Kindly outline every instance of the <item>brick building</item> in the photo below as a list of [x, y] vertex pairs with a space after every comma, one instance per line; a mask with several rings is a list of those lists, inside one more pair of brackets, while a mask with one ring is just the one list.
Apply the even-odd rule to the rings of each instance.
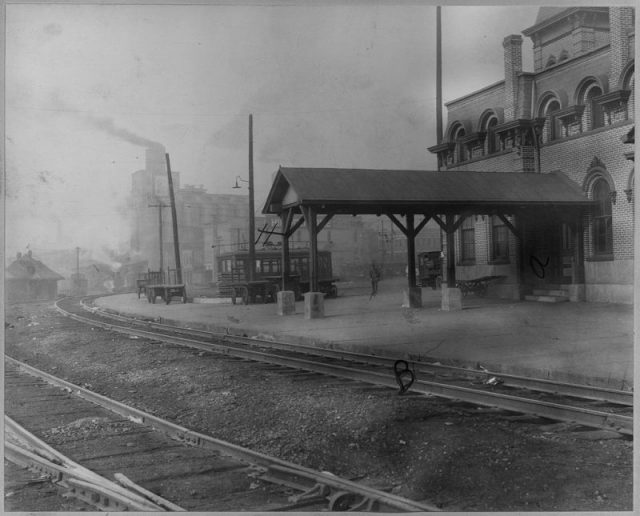
[[635, 11], [632, 7], [541, 7], [534, 24], [522, 32], [533, 41], [534, 72], [524, 72], [522, 68], [522, 35], [509, 35], [503, 40], [504, 79], [446, 104], [448, 124], [442, 141], [428, 149], [437, 155], [440, 171], [487, 171], [533, 174], [560, 173], [581, 187], [586, 197], [594, 201], [593, 209], [575, 224], [553, 211], [532, 221], [509, 220], [523, 232], [522, 246], [497, 215], [468, 217], [456, 234], [456, 278], [463, 280], [486, 275], [503, 275], [508, 279], [492, 288], [499, 297], [517, 298], [536, 289], [560, 290], [572, 300], [631, 303], [633, 299], [634, 164], [633, 160]]

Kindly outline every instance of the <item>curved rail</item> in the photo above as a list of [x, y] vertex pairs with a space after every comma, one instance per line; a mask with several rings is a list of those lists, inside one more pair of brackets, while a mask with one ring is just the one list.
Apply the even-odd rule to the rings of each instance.
[[[464, 401], [476, 404], [544, 417], [555, 420], [615, 431], [628, 435], [633, 435], [633, 417], [581, 407], [538, 400], [490, 391], [425, 380], [417, 380], [413, 383], [412, 390], [425, 395], [436, 395], [444, 398]], [[223, 343], [205, 342], [185, 337], [173, 336], [140, 329], [119, 326], [99, 321], [64, 311], [56, 305], [59, 311], [79, 321], [100, 325], [111, 330], [186, 346], [205, 351], [211, 351], [241, 358], [324, 374], [393, 388], [397, 386], [397, 380], [389, 374], [304, 359], [289, 356], [266, 353], [245, 347], [231, 346], [232, 343], [250, 344], [254, 346], [267, 347], [270, 342], [225, 335], [218, 337]], [[317, 348], [313, 354], [317, 356], [342, 358], [355, 355]], [[367, 356], [368, 359], [383, 360], [385, 364], [391, 364], [389, 359]]]
[[[490, 391], [424, 380], [414, 380], [412, 387], [414, 392], [473, 403], [582, 425], [590, 427], [611, 430], [628, 435], [633, 435], [633, 417], [586, 408], [538, 400]], [[115, 325], [98, 321], [65, 311], [56, 305], [59, 311], [79, 321], [100, 325], [115, 331], [163, 341], [194, 348], [204, 351], [211, 351], [241, 358], [324, 374], [393, 388], [397, 386], [397, 379], [385, 373], [303, 359], [296, 357], [266, 353], [245, 347], [238, 347], [230, 344], [241, 344], [265, 348], [274, 342], [229, 335], [215, 335], [223, 343], [205, 342], [186, 337], [181, 337]], [[383, 364], [392, 367], [391, 359], [340, 351], [305, 347], [305, 352], [316, 356], [336, 358], [350, 362]], [[195, 330], [180, 329], [162, 324], [162, 329], [184, 334], [197, 333], [208, 335], [211, 339], [212, 334]], [[565, 395], [560, 385], [548, 381], [551, 390], [565, 396], [577, 396], [575, 390]], [[278, 343], [281, 348], [299, 352], [300, 346], [282, 343]], [[592, 392], [592, 388], [585, 386], [580, 390]], [[152, 327], [159, 323], [151, 323], [147, 325]], [[122, 316], [119, 316], [121, 320], [128, 320]]]
[[[535, 378], [492, 371], [483, 368], [479, 370], [421, 361], [408, 357], [417, 372], [434, 376], [443, 375], [458, 375], [462, 377], [489, 378], [499, 378], [500, 383], [505, 386], [604, 402], [633, 407], [633, 391], [628, 391]], [[385, 357], [343, 350], [320, 348], [303, 344], [238, 336], [225, 333], [173, 326], [154, 321], [137, 319], [88, 306], [82, 299], [82, 308], [88, 312], [119, 321], [178, 334], [183, 334], [190, 337], [197, 336], [207, 339], [220, 339], [226, 342], [284, 351], [290, 351], [298, 353], [388, 368], [393, 366], [396, 358]]]
[[39, 370], [9, 357], [4, 357], [7, 361], [25, 372], [43, 379], [52, 385], [69, 390], [77, 396], [137, 422], [151, 427], [175, 439], [194, 446], [216, 450], [224, 454], [256, 466], [256, 473], [263, 479], [291, 486], [304, 492], [293, 501], [302, 502], [311, 495], [317, 498], [318, 493], [331, 502], [331, 497], [339, 493], [349, 493], [354, 496], [359, 510], [391, 512], [440, 511], [436, 506], [410, 500], [349, 481], [325, 472], [319, 472], [196, 432], [138, 409], [126, 405]]

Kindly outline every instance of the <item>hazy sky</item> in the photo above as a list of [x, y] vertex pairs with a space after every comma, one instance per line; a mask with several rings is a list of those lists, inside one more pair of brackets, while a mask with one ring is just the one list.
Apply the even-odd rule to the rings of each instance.
[[[6, 122], [6, 250], [9, 255], [26, 248], [115, 247], [128, 240], [128, 228], [123, 222], [133, 172], [144, 167], [144, 144], [159, 141], [170, 155], [172, 168], [181, 173], [181, 184], [204, 185], [209, 192], [230, 193], [236, 175], [248, 176], [248, 113], [253, 113], [256, 208], [261, 208], [277, 165], [366, 168], [435, 169], [435, 158], [425, 149], [435, 143], [435, 6], [419, 3], [365, 3], [343, 1], [288, 4], [277, 2], [248, 3], [244, 5], [6, 4], [5, 108]], [[503, 79], [502, 38], [534, 25], [538, 6], [442, 7], [444, 102]], [[531, 70], [530, 41], [525, 37], [525, 70]]]

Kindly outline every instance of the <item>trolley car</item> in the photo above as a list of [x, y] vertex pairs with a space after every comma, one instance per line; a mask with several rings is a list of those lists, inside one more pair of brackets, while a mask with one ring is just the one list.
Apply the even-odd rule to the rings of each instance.
[[[280, 249], [261, 249], [255, 251], [255, 269], [252, 281], [249, 281], [249, 254], [247, 250], [241, 250], [222, 254], [217, 258], [218, 272], [218, 289], [221, 296], [230, 296], [235, 304], [236, 297], [241, 298], [244, 304], [254, 303], [259, 298], [264, 302], [275, 301], [276, 293], [283, 288], [282, 281], [282, 253]], [[292, 249], [289, 254], [289, 275], [285, 280], [284, 289], [293, 291], [297, 300], [302, 299], [302, 294], [309, 291], [309, 251], [305, 249]], [[333, 276], [331, 255], [330, 251], [318, 251], [318, 289], [329, 297], [337, 297], [338, 293], [335, 283], [338, 279]]]

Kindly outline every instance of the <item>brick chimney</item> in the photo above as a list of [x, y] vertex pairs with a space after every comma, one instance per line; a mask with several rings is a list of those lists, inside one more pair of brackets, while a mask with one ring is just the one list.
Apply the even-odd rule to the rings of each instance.
[[618, 82], [622, 71], [633, 54], [633, 50], [632, 46], [634, 43], [633, 33], [634, 29], [634, 7], [609, 7], [611, 58], [610, 63], [609, 84], [612, 89], [617, 89]]
[[517, 116], [518, 88], [518, 75], [522, 70], [522, 48], [523, 38], [519, 35], [509, 35], [503, 40], [504, 56], [505, 82], [504, 117], [505, 121], [514, 120]]

